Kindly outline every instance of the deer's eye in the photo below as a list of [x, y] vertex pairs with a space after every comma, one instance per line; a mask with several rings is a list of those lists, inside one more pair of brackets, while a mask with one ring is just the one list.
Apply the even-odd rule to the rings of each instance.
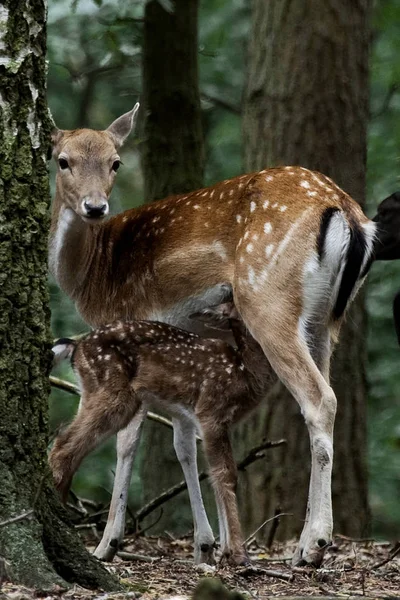
[[62, 170], [68, 169], [69, 167], [68, 161], [64, 158], [60, 158], [58, 161], [59, 165]]
[[119, 168], [121, 163], [119, 160], [115, 160], [117, 161], [114, 161], [112, 167], [112, 169], [115, 173]]

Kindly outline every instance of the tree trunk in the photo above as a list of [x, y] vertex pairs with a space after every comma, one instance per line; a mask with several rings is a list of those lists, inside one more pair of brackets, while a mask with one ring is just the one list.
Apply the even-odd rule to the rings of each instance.
[[[47, 278], [47, 246], [49, 195], [46, 155], [48, 150], [50, 126], [46, 100], [46, 7], [43, 0], [32, 0], [28, 3], [4, 0], [0, 9], [0, 66], [2, 85], [0, 100], [0, 325], [1, 352], [0, 363], [0, 556], [10, 563], [11, 578], [16, 582], [46, 590], [69, 581], [92, 587], [118, 588], [118, 581], [90, 556], [68, 522], [65, 512], [54, 493], [47, 465], [48, 426], [47, 422], [48, 374], [51, 362]], [[28, 512], [28, 516], [14, 523], [8, 523], [9, 519]]]
[[[369, 0], [310, 0], [306, 2], [292, 2], [288, 0], [253, 0], [252, 28], [250, 42], [243, 131], [246, 171], [277, 165], [299, 165], [318, 170], [329, 176], [362, 205], [365, 197], [366, 131], [368, 112], [368, 88]], [[297, 405], [287, 392], [281, 387], [272, 392], [258, 415], [242, 426], [237, 433], [238, 444], [251, 446], [256, 436], [272, 439], [284, 437], [288, 440], [287, 447], [279, 448], [268, 454], [268, 464], [254, 464], [246, 478], [241, 500], [244, 521], [248, 530], [254, 529], [278, 508], [294, 514], [293, 518], [285, 517], [278, 530], [281, 538], [299, 534], [304, 519], [310, 469], [309, 444], [305, 426]], [[364, 302], [361, 294], [348, 316], [333, 362], [332, 380], [338, 399], [338, 411], [335, 430], [335, 455], [333, 481], [333, 496], [335, 531], [354, 536], [363, 534], [368, 524], [366, 448], [365, 317]]]
[[[145, 119], [144, 143], [142, 153], [146, 202], [175, 193], [182, 193], [200, 188], [203, 180], [204, 159], [199, 90], [198, 86], [197, 35], [198, 0], [174, 0], [172, 12], [167, 12], [158, 0], [152, 0], [146, 3], [144, 29], [143, 62], [143, 88]], [[146, 501], [182, 478], [182, 472], [173, 449], [171, 432], [160, 426], [146, 421], [144, 435], [144, 456], [141, 468], [144, 496]], [[191, 515], [186, 494], [185, 505], [180, 497], [164, 506], [163, 518], [158, 523], [158, 530], [167, 528], [182, 531], [188, 530], [191, 526]], [[148, 521], [155, 520], [153, 515]]]

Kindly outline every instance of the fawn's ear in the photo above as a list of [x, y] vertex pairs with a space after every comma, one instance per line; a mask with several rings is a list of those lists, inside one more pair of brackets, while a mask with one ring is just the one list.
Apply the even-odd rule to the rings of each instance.
[[212, 307], [208, 307], [189, 316], [190, 319], [199, 321], [207, 325], [208, 327], [221, 330], [226, 330], [230, 329], [230, 319], [235, 317], [236, 310], [232, 302], [228, 302]]

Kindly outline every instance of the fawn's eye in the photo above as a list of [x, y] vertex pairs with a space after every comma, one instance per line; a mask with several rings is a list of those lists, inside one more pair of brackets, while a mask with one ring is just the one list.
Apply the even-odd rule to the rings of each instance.
[[62, 170], [68, 169], [69, 167], [68, 161], [64, 158], [60, 158], [58, 161], [59, 165]]
[[119, 168], [121, 163], [119, 160], [115, 160], [117, 161], [114, 161], [112, 167], [112, 169], [115, 173]]

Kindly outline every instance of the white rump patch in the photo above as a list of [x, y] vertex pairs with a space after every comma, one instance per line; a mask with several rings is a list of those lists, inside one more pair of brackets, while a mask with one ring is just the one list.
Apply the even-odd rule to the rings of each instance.
[[303, 310], [299, 322], [299, 332], [305, 341], [307, 338], [307, 326], [308, 322], [318, 323], [328, 318], [336, 301], [341, 282], [343, 272], [346, 262], [347, 251], [350, 240], [350, 228], [342, 212], [338, 211], [332, 215], [326, 234], [322, 258], [314, 251], [305, 263], [303, 271]]

